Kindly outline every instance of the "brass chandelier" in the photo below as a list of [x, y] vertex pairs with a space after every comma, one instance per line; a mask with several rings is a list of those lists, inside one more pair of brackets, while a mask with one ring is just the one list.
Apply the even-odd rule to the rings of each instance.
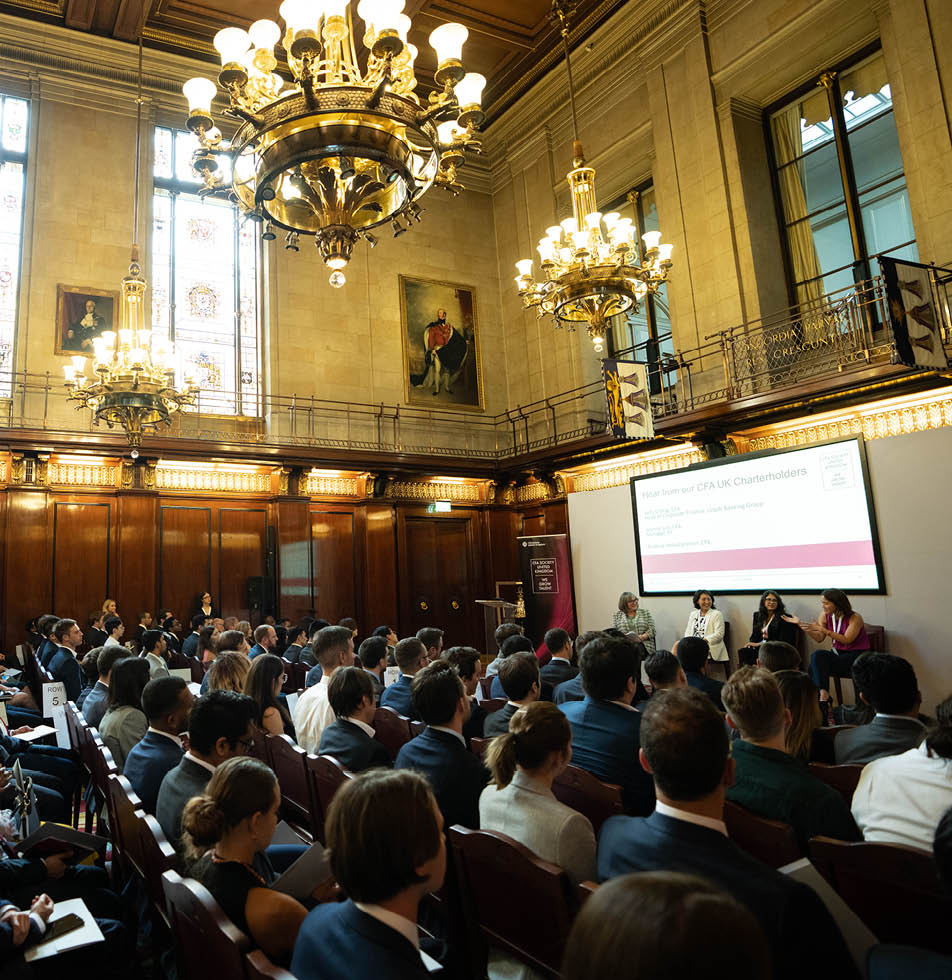
[[537, 282], [532, 271], [532, 259], [522, 259], [515, 264], [519, 274], [514, 278], [525, 308], [537, 307], [539, 316], [552, 315], [558, 328], [566, 321], [572, 330], [575, 323], [585, 323], [597, 354], [603, 351], [609, 317], [637, 308], [640, 300], [656, 291], [666, 279], [671, 265], [672, 245], [660, 243], [661, 232], [649, 231], [642, 235], [643, 253], [640, 257], [636, 231], [631, 218], [623, 218], [616, 212], [602, 214], [597, 209], [594, 168], [586, 166], [579, 135], [568, 39], [568, 13], [562, 0], [553, 0], [553, 12], [559, 21], [565, 56], [574, 134], [573, 151], [573, 169], [566, 174], [572, 201], [572, 216], [548, 228], [537, 246], [544, 278]]
[[89, 408], [94, 414], [94, 425], [103, 422], [110, 428], [119, 425], [127, 436], [133, 458], [137, 457], [143, 434], [157, 429], [160, 424], [171, 425], [171, 415], [194, 402], [198, 389], [190, 380], [184, 387], [176, 387], [173, 350], [167, 338], [154, 337], [146, 322], [145, 293], [147, 284], [141, 272], [137, 240], [141, 129], [142, 44], [140, 38], [137, 106], [132, 255], [127, 277], [122, 279], [120, 329], [107, 331], [93, 338], [92, 379], [85, 375], [87, 356], [73, 355], [71, 364], [64, 367], [65, 381], [69, 399], [79, 402], [78, 408]]
[[[235, 199], [247, 216], [264, 224], [263, 238], [273, 241], [276, 227], [286, 232], [285, 247], [297, 252], [300, 236], [313, 236], [334, 287], [345, 285], [344, 270], [359, 239], [376, 245], [372, 229], [389, 221], [396, 238], [421, 216], [419, 200], [434, 183], [456, 193], [463, 189], [456, 176], [466, 148], [479, 149], [476, 128], [484, 117], [479, 105], [486, 78], [463, 70], [460, 53], [469, 31], [459, 23], [442, 24], [428, 36], [439, 60], [435, 78], [438, 88], [423, 106], [414, 91], [416, 47], [406, 42], [411, 19], [402, 12], [405, 0], [360, 0], [356, 12], [364, 23], [362, 59], [358, 59], [349, 0], [284, 0], [279, 9], [285, 32], [272, 20], [258, 20], [247, 30], [226, 27], [213, 39], [223, 65], [218, 80], [231, 98], [228, 113], [242, 121], [229, 143], [213, 123], [210, 106], [217, 87], [206, 78], [192, 78], [182, 87], [189, 104], [188, 128], [199, 138], [192, 165], [205, 181], [201, 193]], [[280, 41], [293, 82], [289, 84], [276, 71], [275, 45]], [[230, 177], [218, 164], [227, 157]]]

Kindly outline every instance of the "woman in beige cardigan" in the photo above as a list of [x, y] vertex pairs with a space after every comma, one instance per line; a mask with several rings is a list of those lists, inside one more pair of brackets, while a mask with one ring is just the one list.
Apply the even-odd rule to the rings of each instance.
[[698, 590], [693, 597], [694, 610], [689, 617], [684, 636], [696, 636], [704, 638], [708, 642], [711, 660], [725, 663], [730, 658], [724, 641], [725, 625], [722, 613], [714, 608], [715, 604], [713, 594], [706, 590]]

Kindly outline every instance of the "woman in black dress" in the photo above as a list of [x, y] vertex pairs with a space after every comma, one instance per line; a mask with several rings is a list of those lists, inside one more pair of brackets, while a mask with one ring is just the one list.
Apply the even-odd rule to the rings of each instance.
[[757, 658], [757, 650], [762, 642], [769, 640], [786, 642], [798, 648], [799, 632], [796, 626], [782, 619], [786, 612], [782, 598], [776, 591], [768, 590], [762, 594], [758, 608], [753, 615], [752, 628], [748, 643], [737, 652], [740, 666], [755, 665]]

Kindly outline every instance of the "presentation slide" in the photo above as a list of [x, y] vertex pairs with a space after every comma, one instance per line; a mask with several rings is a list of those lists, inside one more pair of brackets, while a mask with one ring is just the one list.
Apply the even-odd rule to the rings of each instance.
[[835, 587], [848, 592], [881, 590], [882, 583], [872, 506], [864, 476], [861, 441], [851, 439], [802, 449], [732, 458], [667, 473], [634, 478], [631, 485], [642, 594], [686, 593], [701, 588], [727, 592], [758, 592], [771, 587], [780, 591], [814, 591]]

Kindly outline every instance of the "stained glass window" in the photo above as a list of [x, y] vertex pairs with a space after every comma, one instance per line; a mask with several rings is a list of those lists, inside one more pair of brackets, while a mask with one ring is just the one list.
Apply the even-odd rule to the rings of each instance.
[[0, 95], [0, 397], [10, 397], [20, 269], [27, 140], [28, 104], [25, 100]]
[[201, 181], [190, 165], [196, 138], [190, 133], [156, 127], [155, 142], [152, 256], [152, 330], [167, 331], [175, 346], [178, 381], [191, 376], [200, 387], [199, 408], [203, 413], [260, 415], [260, 380], [257, 275], [257, 235], [233, 204], [208, 198], [202, 201], [197, 194]]

